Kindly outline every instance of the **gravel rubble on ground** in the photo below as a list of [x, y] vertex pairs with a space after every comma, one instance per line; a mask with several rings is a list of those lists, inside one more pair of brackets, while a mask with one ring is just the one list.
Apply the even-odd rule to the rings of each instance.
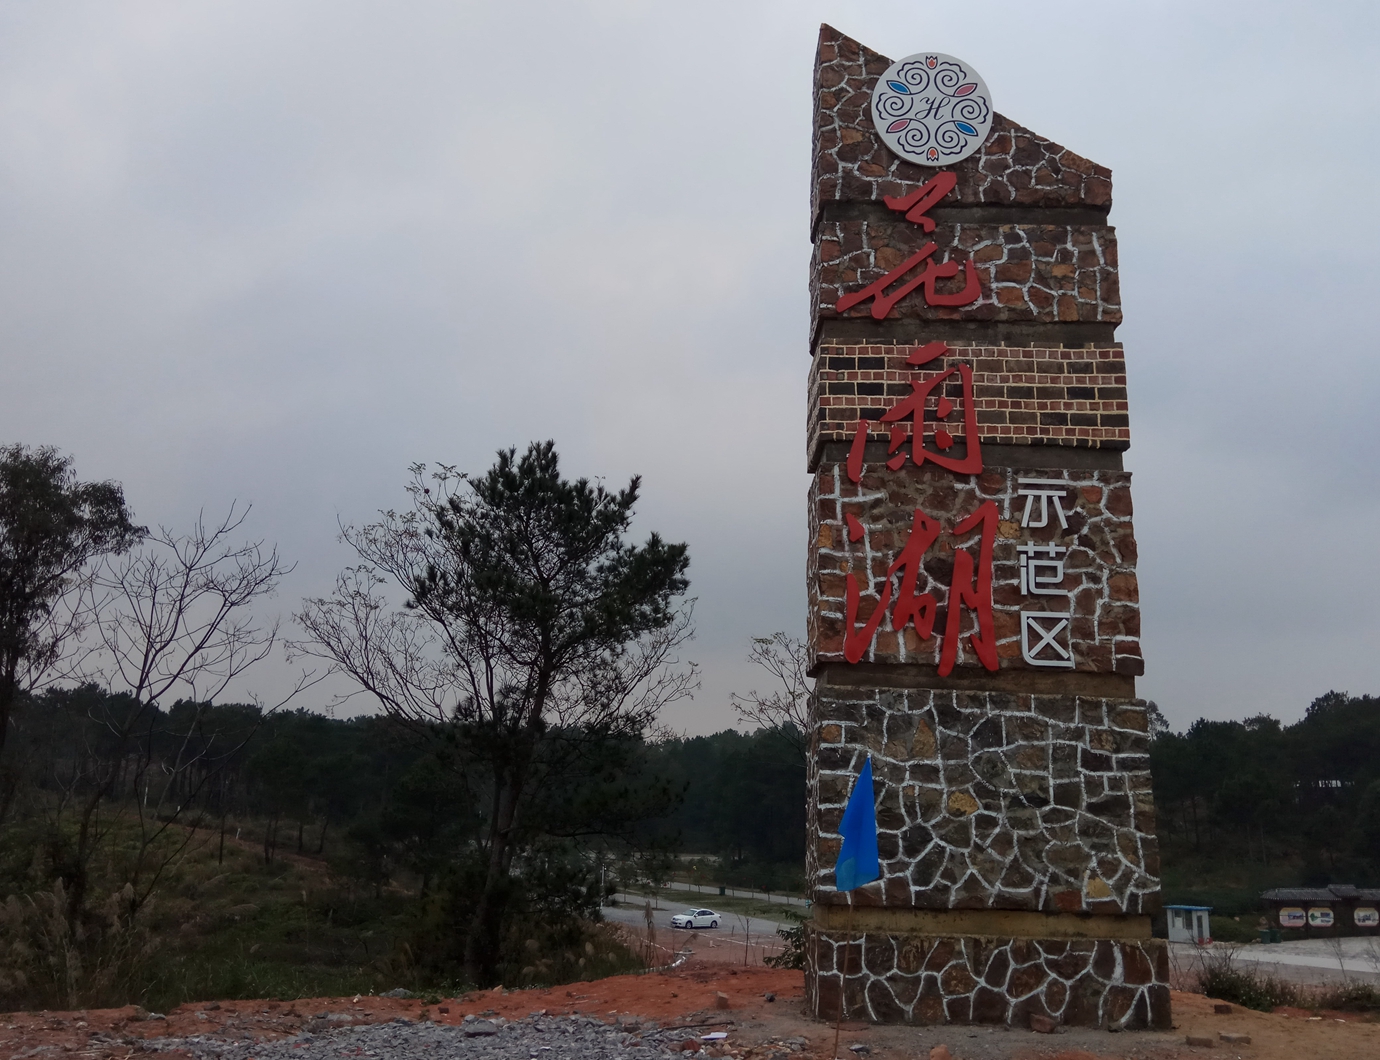
[[535, 1015], [518, 1021], [476, 1019], [471, 1017], [458, 1026], [399, 1018], [389, 1023], [344, 1027], [301, 1034], [272, 1041], [232, 1040], [217, 1036], [150, 1039], [143, 1047], [160, 1051], [184, 1050], [197, 1060], [334, 1060], [343, 1056], [365, 1060], [413, 1060], [427, 1058], [466, 1060], [663, 1060], [684, 1040], [698, 1035], [685, 1030], [663, 1030], [654, 1022], [623, 1021], [615, 1026], [592, 1017]]

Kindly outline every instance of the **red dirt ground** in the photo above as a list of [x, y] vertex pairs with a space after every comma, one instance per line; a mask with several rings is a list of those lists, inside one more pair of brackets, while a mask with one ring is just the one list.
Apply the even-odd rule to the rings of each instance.
[[[557, 988], [471, 994], [428, 1007], [419, 1001], [376, 997], [311, 999], [293, 1002], [227, 1001], [184, 1005], [158, 1020], [132, 1007], [92, 1011], [0, 1014], [0, 1057], [37, 1056], [52, 1050], [94, 1060], [132, 1057], [146, 1038], [224, 1033], [232, 1037], [276, 1038], [309, 1029], [382, 1022], [401, 1017], [456, 1023], [472, 1012], [520, 1019], [542, 1009], [553, 1015], [579, 1011], [608, 1021], [635, 1016], [669, 1025], [728, 1031], [728, 1040], [707, 1052], [747, 1060], [823, 1060], [833, 1055], [834, 1027], [807, 1018], [802, 1011], [803, 975], [797, 971], [693, 963], [673, 972], [623, 976]], [[844, 1023], [838, 1052], [849, 1060], [923, 1060], [935, 1045], [946, 1044], [955, 1060], [1111, 1060], [1117, 1058], [1168, 1060], [1192, 1056], [1245, 1057], [1261, 1060], [1373, 1060], [1380, 1055], [1380, 1025], [1345, 1013], [1317, 1015], [1299, 1009], [1268, 1014], [1236, 1009], [1229, 1015], [1215, 1015], [1212, 1001], [1197, 994], [1173, 993], [1174, 1032], [1115, 1034], [1074, 1028], [1055, 1036], [988, 1028], [948, 1027], [920, 1028]], [[1228, 1046], [1216, 1039], [1222, 1030], [1250, 1034], [1250, 1046]], [[1185, 1045], [1185, 1035], [1204, 1035], [1216, 1041], [1213, 1050]], [[782, 1039], [806, 1038], [805, 1050], [792, 1054]], [[729, 1010], [714, 1007], [718, 992], [728, 994]]]

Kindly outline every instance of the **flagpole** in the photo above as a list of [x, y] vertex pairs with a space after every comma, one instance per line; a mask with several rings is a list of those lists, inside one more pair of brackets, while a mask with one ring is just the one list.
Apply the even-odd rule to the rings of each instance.
[[840, 988], [840, 993], [838, 1014], [836, 1018], [836, 1031], [833, 1052], [834, 1060], [838, 1060], [838, 1049], [840, 1034], [841, 1022], [846, 1002], [846, 982], [849, 959], [851, 952], [851, 938], [853, 930], [854, 904], [851, 894], [848, 909], [848, 919], [846, 929], [846, 941]]

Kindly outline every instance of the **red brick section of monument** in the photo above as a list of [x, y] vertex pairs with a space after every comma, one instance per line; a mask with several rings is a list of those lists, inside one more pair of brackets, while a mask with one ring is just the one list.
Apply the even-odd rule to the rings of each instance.
[[[1122, 318], [1110, 172], [998, 114], [980, 151], [951, 167], [921, 168], [893, 156], [877, 135], [869, 109], [873, 86], [892, 61], [825, 26], [818, 42], [812, 206], [811, 323], [807, 450], [810, 471], [809, 648], [816, 683], [810, 737], [807, 867], [815, 913], [806, 928], [807, 1008], [815, 1015], [887, 1022], [1028, 1024], [1032, 1015], [1108, 1029], [1169, 1026], [1167, 949], [1149, 930], [1160, 900], [1146, 705], [1134, 695], [1143, 668], [1130, 479], [1120, 460], [1130, 441], [1124, 353], [1114, 334]], [[882, 879], [851, 891], [834, 889], [843, 809], [867, 759], [872, 759]]]
[[[980, 442], [995, 444], [1057, 443], [1064, 446], [1127, 449], [1130, 438], [1124, 354], [1119, 344], [1108, 348], [1065, 348], [975, 347], [949, 343], [952, 353], [926, 366], [926, 375], [962, 363], [971, 365]], [[875, 422], [889, 406], [913, 392], [909, 382], [919, 374], [905, 363], [915, 344], [822, 345], [817, 349], [810, 374], [808, 444], [809, 466], [813, 471], [827, 442], [851, 443], [861, 417]], [[963, 396], [957, 383], [947, 385], [946, 394], [955, 401]], [[879, 426], [873, 428], [878, 442], [888, 434]]]

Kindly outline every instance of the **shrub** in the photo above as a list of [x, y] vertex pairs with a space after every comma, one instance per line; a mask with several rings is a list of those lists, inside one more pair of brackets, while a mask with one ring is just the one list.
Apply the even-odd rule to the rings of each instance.
[[1300, 997], [1296, 987], [1279, 979], [1236, 967], [1229, 955], [1207, 962], [1199, 976], [1199, 987], [1209, 997], [1268, 1013], [1278, 1006], [1298, 1004]]
[[1380, 1009], [1380, 990], [1371, 984], [1352, 982], [1327, 990], [1318, 996], [1317, 1003], [1319, 1008], [1336, 1010], [1369, 1011]]
[[72, 921], [69, 917], [67, 894], [60, 879], [50, 890], [24, 896], [10, 895], [0, 907], [0, 1007], [7, 1009], [63, 1009], [127, 1003], [151, 964], [157, 945], [147, 926], [153, 909], [147, 904], [136, 918], [127, 912], [133, 892], [129, 885], [113, 894], [97, 909]]
[[792, 926], [783, 926], [777, 930], [777, 935], [785, 942], [781, 953], [763, 958], [764, 964], [781, 969], [804, 969], [806, 965], [805, 938], [805, 918], [787, 909], [786, 915], [797, 922]]

